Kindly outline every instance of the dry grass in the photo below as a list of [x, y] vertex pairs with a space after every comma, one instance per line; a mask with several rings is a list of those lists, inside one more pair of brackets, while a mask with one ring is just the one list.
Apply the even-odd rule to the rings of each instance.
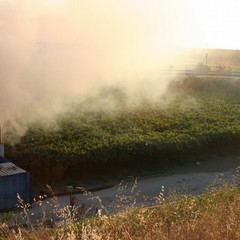
[[95, 219], [90, 225], [88, 235], [89, 233], [90, 238], [82, 238], [85, 239], [95, 239], [90, 231], [93, 230], [97, 233], [98, 239], [179, 239], [240, 239], [240, 190], [236, 187], [225, 187], [221, 189], [213, 189], [209, 192], [195, 197], [191, 196], [180, 199], [172, 199], [157, 207], [141, 209], [137, 209], [106, 218]]
[[147, 239], [151, 240], [158, 239], [197, 240], [214, 239], [229, 239], [240, 239], [240, 191], [238, 185], [225, 185], [219, 188], [214, 188], [207, 190], [203, 194], [196, 196], [187, 196], [178, 198], [173, 195], [165, 201], [160, 195], [161, 202], [158, 206], [146, 208], [132, 208], [117, 214], [108, 216], [104, 215], [78, 221], [77, 222], [68, 215], [64, 226], [48, 229], [42, 225], [34, 226], [28, 230], [23, 228], [10, 229], [6, 226], [0, 227], [0, 239], [20, 239], [60, 239], [105, 240], [109, 239], [138, 240]]

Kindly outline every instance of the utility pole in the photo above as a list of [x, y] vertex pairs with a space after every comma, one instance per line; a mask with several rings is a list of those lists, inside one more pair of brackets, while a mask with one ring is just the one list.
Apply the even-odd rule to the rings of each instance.
[[0, 124], [0, 144], [2, 144], [2, 126]]
[[4, 146], [2, 134], [2, 127], [0, 124], [0, 156], [4, 158]]
[[208, 55], [206, 51], [206, 71], [208, 71]]

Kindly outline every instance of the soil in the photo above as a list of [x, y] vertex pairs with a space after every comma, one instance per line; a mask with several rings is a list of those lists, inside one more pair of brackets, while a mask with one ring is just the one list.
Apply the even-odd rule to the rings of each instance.
[[[133, 170], [132, 172], [128, 172], [124, 175], [117, 176], [113, 177], [105, 176], [96, 176], [91, 179], [84, 179], [86, 180], [68, 178], [51, 186], [53, 192], [57, 195], [61, 195], [68, 194], [66, 191], [66, 186], [70, 185], [74, 186], [73, 193], [82, 193], [82, 188], [92, 192], [98, 191], [118, 185], [122, 181], [131, 181], [134, 179], [138, 179], [139, 181], [161, 177], [170, 177], [176, 175], [185, 175], [205, 173], [218, 173], [222, 173], [236, 170], [239, 165], [240, 168], [240, 152], [236, 151], [235, 153], [218, 154], [197, 156], [193, 158], [190, 162], [181, 166], [174, 167], [166, 169], [157, 169], [154, 171], [144, 171], [144, 170], [137, 172]], [[45, 185], [34, 182], [32, 189], [32, 195], [36, 196], [43, 193], [49, 193], [49, 189]]]

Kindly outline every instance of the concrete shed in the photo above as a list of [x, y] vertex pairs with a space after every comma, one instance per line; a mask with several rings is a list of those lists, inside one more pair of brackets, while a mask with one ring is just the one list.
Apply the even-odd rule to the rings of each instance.
[[0, 211], [4, 211], [15, 208], [16, 207], [18, 203], [17, 195], [18, 193], [25, 203], [30, 203], [31, 199], [30, 192], [30, 176], [28, 172], [22, 169], [13, 163], [9, 161], [2, 156], [0, 154]]

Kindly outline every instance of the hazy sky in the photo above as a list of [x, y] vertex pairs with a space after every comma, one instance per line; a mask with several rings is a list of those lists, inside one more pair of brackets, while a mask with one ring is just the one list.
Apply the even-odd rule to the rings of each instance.
[[[33, 1], [22, 1], [31, 3], [38, 7], [36, 11], [39, 24], [49, 23], [50, 32], [54, 31], [54, 26], [58, 25], [62, 25], [68, 29], [69, 38], [58, 32], [62, 36], [60, 40], [68, 42], [86, 42], [89, 34], [93, 35], [102, 30], [103, 37], [112, 37], [120, 31], [126, 38], [136, 36], [141, 41], [151, 45], [156, 51], [164, 45], [175, 47], [227, 48], [234, 49], [239, 49], [240, 35], [237, 33], [240, 25], [240, 17], [239, 12], [240, 6], [240, 2], [235, 0], [31, 0]], [[53, 36], [49, 36], [53, 41], [57, 41]], [[76, 32], [76, 25], [78, 25], [78, 29]], [[74, 32], [70, 31], [74, 28]]]
[[231, 0], [113, 0], [0, 0], [0, 106], [1, 116], [8, 115], [24, 107], [29, 111], [37, 110], [41, 112], [50, 112], [45, 106], [57, 105], [67, 96], [82, 95], [88, 90], [99, 85], [120, 80], [137, 79], [140, 75], [127, 75], [128, 71], [147, 69], [160, 69], [163, 64], [172, 63], [178, 48], [220, 48], [239, 49], [240, 41], [239, 27], [240, 23], [240, 1]]

